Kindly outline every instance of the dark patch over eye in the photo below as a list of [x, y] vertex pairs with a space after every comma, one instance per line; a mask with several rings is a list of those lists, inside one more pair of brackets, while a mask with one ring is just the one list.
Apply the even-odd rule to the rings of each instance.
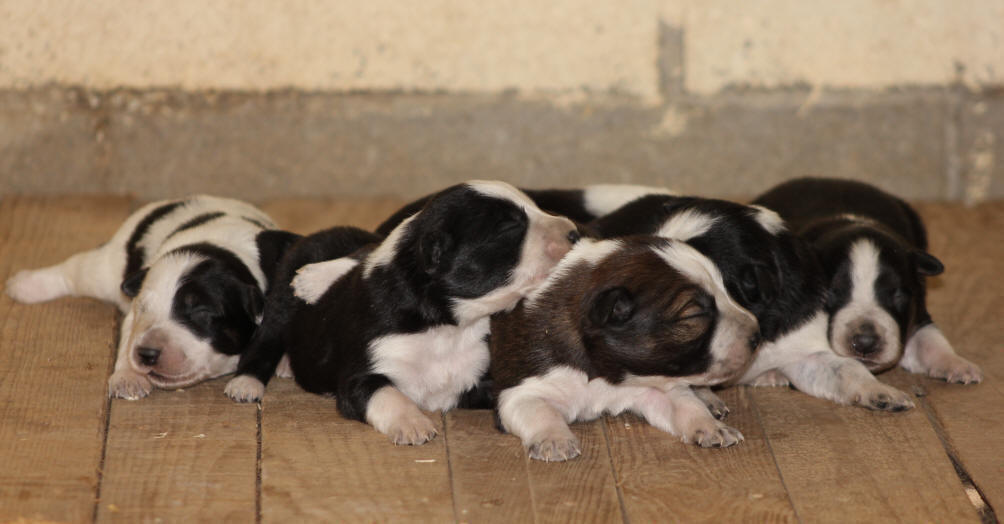
[[704, 293], [699, 293], [687, 302], [683, 306], [672, 321], [671, 328], [674, 337], [682, 341], [693, 341], [704, 335], [712, 324], [714, 319], [715, 305], [713, 297]]

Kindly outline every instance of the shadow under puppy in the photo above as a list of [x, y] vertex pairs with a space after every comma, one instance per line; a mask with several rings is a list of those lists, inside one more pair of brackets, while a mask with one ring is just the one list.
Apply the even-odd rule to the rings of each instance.
[[545, 283], [510, 312], [494, 315], [491, 324], [491, 368], [500, 426], [520, 438], [532, 458], [548, 461], [563, 461], [580, 455], [579, 445], [567, 423], [594, 419], [605, 413], [635, 412], [660, 429], [705, 447], [732, 446], [742, 440], [740, 432], [714, 419], [690, 386], [714, 385], [731, 379], [743, 371], [759, 341], [759, 326], [754, 316], [730, 299], [716, 265], [685, 242], [655, 237], [636, 236], [615, 240], [581, 239]]
[[239, 356], [260, 321], [267, 283], [290, 237], [278, 230], [269, 216], [248, 203], [199, 194], [183, 199], [150, 203], [132, 214], [106, 243], [95, 249], [76, 254], [59, 264], [45, 268], [18, 272], [7, 282], [6, 291], [15, 300], [32, 304], [65, 296], [88, 296], [114, 303], [125, 313], [114, 371], [109, 380], [109, 396], [130, 399], [146, 397], [154, 386], [167, 389], [179, 388], [235, 371]]
[[906, 202], [873, 186], [856, 181], [816, 178], [803, 178], [780, 184], [754, 201], [779, 213], [796, 233], [810, 243], [820, 255], [828, 284], [825, 308], [829, 318], [827, 329], [830, 343], [837, 354], [859, 360], [873, 372], [879, 372], [898, 364], [909, 371], [964, 384], [981, 382], [983, 376], [979, 367], [958, 355], [933, 321], [926, 307], [926, 277], [943, 273], [944, 265], [928, 251], [926, 231], [920, 217]]
[[[435, 437], [435, 427], [421, 410], [445, 410], [455, 407], [467, 396], [477, 394], [479, 382], [488, 368], [489, 315], [513, 307], [516, 302], [540, 284], [579, 236], [570, 220], [545, 214], [522, 192], [503, 182], [473, 181], [445, 189], [428, 200], [419, 211], [407, 217], [368, 253], [310, 264], [299, 269], [291, 284], [298, 302], [285, 321], [279, 344], [267, 344], [241, 361], [240, 372], [256, 375], [253, 380], [265, 382], [274, 370], [253, 361], [264, 359], [274, 363], [285, 350], [296, 382], [308, 392], [335, 395], [338, 408], [344, 417], [367, 422], [399, 444], [421, 444]], [[266, 305], [266, 326], [272, 312]], [[298, 258], [297, 248], [286, 255]]]
[[[824, 309], [826, 284], [822, 268], [816, 254], [807, 242], [788, 231], [784, 221], [774, 212], [761, 206], [750, 206], [722, 200], [662, 195], [647, 195], [629, 202], [613, 212], [589, 223], [589, 227], [606, 239], [639, 233], [684, 240], [710, 259], [720, 271], [729, 294], [742, 306], [754, 314], [759, 321], [763, 342], [755, 358], [738, 383], [757, 385], [788, 385], [788, 379], [798, 389], [813, 396], [872, 409], [897, 411], [911, 408], [913, 404], [908, 394], [880, 382], [859, 361], [834, 353], [827, 337], [827, 315]], [[702, 392], [710, 409], [728, 412], [723, 403], [708, 392]]]

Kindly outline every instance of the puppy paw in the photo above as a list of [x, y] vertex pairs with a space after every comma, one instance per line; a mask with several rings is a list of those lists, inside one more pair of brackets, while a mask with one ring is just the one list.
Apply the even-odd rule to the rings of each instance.
[[951, 355], [946, 355], [935, 365], [928, 370], [928, 375], [934, 378], [942, 379], [950, 383], [965, 384], [973, 384], [980, 383], [983, 379], [983, 374], [980, 367], [957, 355], [953, 354]]
[[306, 265], [299, 268], [290, 284], [294, 291], [294, 295], [309, 304], [315, 304], [333, 284], [358, 264], [358, 260], [347, 257], [337, 259]]
[[724, 401], [723, 401], [709, 388], [703, 387], [694, 389], [695, 393], [705, 405], [712, 416], [718, 420], [722, 420], [728, 416], [730, 410]]
[[776, 369], [771, 369], [753, 379], [753, 381], [749, 384], [756, 387], [790, 387], [790, 381], [783, 373]]
[[545, 437], [542, 439], [531, 443], [528, 447], [529, 456], [534, 459], [549, 462], [557, 462], [569, 460], [578, 457], [581, 453], [579, 441], [573, 436], [567, 435], [556, 435], [552, 437]]
[[62, 276], [54, 272], [43, 270], [22, 270], [7, 280], [5, 289], [7, 294], [16, 301], [29, 304], [47, 301], [67, 294], [69, 288]]
[[288, 355], [284, 355], [280, 361], [276, 369], [275, 374], [277, 377], [284, 378], [294, 378], [293, 372], [290, 364]]
[[908, 394], [878, 381], [874, 381], [864, 387], [855, 394], [852, 400], [852, 404], [874, 410], [891, 411], [896, 412], [908, 410], [914, 407], [913, 402]]
[[404, 417], [392, 423], [388, 429], [384, 432], [395, 445], [420, 445], [432, 440], [438, 433], [434, 425], [430, 419], [423, 414], [419, 413]]
[[710, 447], [717, 448], [730, 447], [744, 441], [744, 436], [736, 429], [715, 420], [692, 429], [684, 438], [685, 442], [690, 442], [706, 448]]
[[147, 376], [139, 374], [130, 370], [120, 370], [113, 373], [109, 380], [109, 396], [113, 398], [120, 398], [130, 400], [137, 400], [146, 397], [152, 389], [152, 385]]
[[265, 387], [259, 379], [249, 375], [238, 375], [230, 380], [226, 386], [224, 392], [228, 397], [236, 402], [244, 403], [257, 402], [263, 397]]

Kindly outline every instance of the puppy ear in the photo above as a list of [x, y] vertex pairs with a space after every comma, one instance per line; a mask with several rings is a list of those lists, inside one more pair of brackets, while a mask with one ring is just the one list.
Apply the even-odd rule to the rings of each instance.
[[427, 275], [433, 275], [441, 272], [445, 256], [452, 247], [452, 241], [448, 234], [441, 231], [428, 231], [421, 236], [418, 245], [418, 259], [422, 269]]
[[264, 294], [256, 285], [244, 284], [241, 287], [241, 295], [242, 305], [244, 309], [256, 323], [263, 313], [264, 305]]
[[939, 275], [944, 271], [944, 267], [943, 263], [931, 254], [921, 251], [915, 251], [914, 254], [915, 261], [918, 273], [922, 275], [931, 276]]
[[636, 303], [630, 292], [623, 287], [616, 287], [602, 291], [593, 302], [589, 315], [591, 322], [597, 326], [604, 326], [609, 325], [616, 326], [624, 324], [632, 317], [636, 307]]
[[120, 289], [123, 294], [130, 298], [133, 298], [138, 295], [148, 271], [148, 268], [143, 268], [132, 273], [125, 278], [120, 285]]

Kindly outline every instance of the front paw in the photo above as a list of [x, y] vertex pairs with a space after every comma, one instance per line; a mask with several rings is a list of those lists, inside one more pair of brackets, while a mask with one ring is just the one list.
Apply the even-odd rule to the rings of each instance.
[[580, 443], [575, 437], [569, 434], [546, 436], [536, 441], [529, 444], [528, 449], [530, 458], [547, 462], [557, 462], [564, 461], [576, 458], [581, 454]]
[[391, 423], [387, 430], [383, 431], [395, 445], [420, 445], [432, 440], [438, 433], [432, 421], [422, 413], [418, 413], [405, 416]]
[[236, 402], [244, 403], [257, 402], [263, 397], [265, 387], [259, 379], [249, 375], [240, 375], [231, 379], [226, 386], [224, 392], [227, 396]]
[[152, 385], [147, 376], [139, 374], [130, 370], [120, 370], [113, 373], [109, 380], [109, 396], [113, 398], [120, 398], [130, 400], [137, 400], [146, 397], [152, 389]]
[[738, 430], [722, 423], [716, 420], [708, 420], [692, 429], [684, 435], [684, 441], [696, 444], [701, 447], [709, 448], [707, 447], [719, 448], [730, 447], [743, 441], [744, 437]]
[[780, 371], [776, 369], [771, 369], [754, 378], [750, 384], [755, 387], [790, 387], [790, 380]]
[[855, 394], [852, 400], [852, 404], [875, 410], [891, 411], [895, 412], [904, 411], [913, 408], [915, 405], [908, 394], [878, 381], [874, 381], [865, 386]]
[[694, 388], [694, 392], [698, 398], [702, 401], [711, 415], [718, 420], [724, 420], [730, 412], [730, 410], [726, 403], [707, 387], [702, 388]]
[[942, 379], [950, 383], [965, 384], [973, 384], [980, 383], [984, 377], [980, 367], [957, 355], [947, 355], [939, 362], [928, 370], [928, 375], [933, 378]]

